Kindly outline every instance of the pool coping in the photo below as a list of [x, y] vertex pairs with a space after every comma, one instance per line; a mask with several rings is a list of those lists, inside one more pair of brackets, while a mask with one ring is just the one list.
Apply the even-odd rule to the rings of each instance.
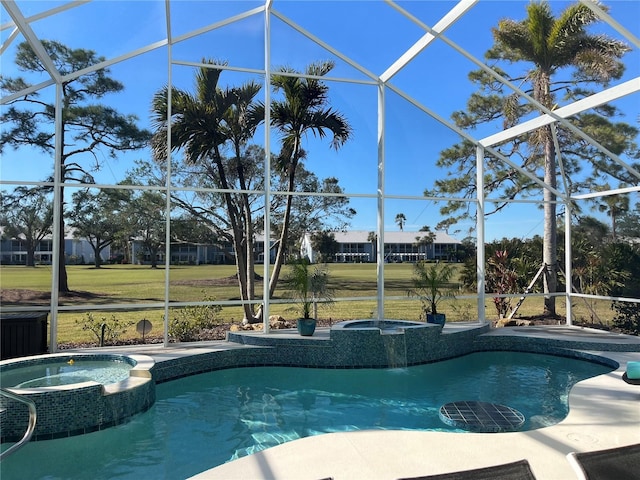
[[[474, 351], [501, 349], [563, 354], [590, 359], [599, 358], [618, 365], [612, 372], [577, 383], [569, 394], [570, 413], [562, 422], [552, 426], [526, 432], [488, 433], [463, 433], [407, 431], [361, 431], [325, 434], [296, 440], [223, 464], [192, 477], [196, 479], [270, 479], [315, 480], [332, 476], [333, 480], [366, 478], [371, 480], [418, 476], [470, 469], [527, 459], [538, 479], [568, 479], [576, 478], [565, 456], [572, 451], [588, 451], [640, 443], [640, 386], [627, 384], [621, 379], [627, 362], [640, 360], [640, 338], [573, 326], [539, 326], [492, 329], [480, 335]], [[167, 378], [163, 381], [210, 370], [203, 367], [212, 356], [229, 356], [230, 362], [217, 368], [233, 368], [233, 360], [252, 351], [253, 358], [244, 366], [257, 365], [266, 358], [259, 352], [269, 352], [273, 347], [218, 341], [184, 344], [105, 347], [101, 351], [135, 352], [152, 357], [155, 362], [154, 374], [184, 361], [193, 372]], [[303, 340], [294, 330], [274, 331], [267, 335], [260, 332], [244, 333], [251, 338], [269, 338], [315, 348], [323, 347], [330, 338], [330, 330], [320, 328], [314, 336]], [[475, 329], [480, 325], [475, 322], [468, 324], [447, 324], [442, 332], [443, 336]]]

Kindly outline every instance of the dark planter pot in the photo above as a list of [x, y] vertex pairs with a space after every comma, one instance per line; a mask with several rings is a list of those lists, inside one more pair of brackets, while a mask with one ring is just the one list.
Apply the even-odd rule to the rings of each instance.
[[316, 319], [305, 319], [301, 318], [297, 320], [297, 325], [298, 333], [302, 336], [312, 336], [315, 330], [316, 326]]
[[431, 314], [427, 314], [427, 323], [431, 323], [438, 324], [444, 326], [445, 322], [446, 322], [446, 318], [445, 314], [434, 314], [436, 315]]

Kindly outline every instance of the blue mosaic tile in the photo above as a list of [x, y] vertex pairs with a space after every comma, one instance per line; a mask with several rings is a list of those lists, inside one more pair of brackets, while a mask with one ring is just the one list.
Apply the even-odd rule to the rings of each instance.
[[[124, 390], [106, 394], [103, 385], [94, 382], [70, 386], [26, 389], [21, 392], [36, 404], [37, 420], [32, 440], [44, 440], [81, 434], [121, 423], [136, 414], [147, 410], [155, 401], [155, 382], [152, 378], [142, 379], [134, 386]], [[6, 409], [7, 414], [0, 417], [1, 442], [16, 441], [23, 436], [27, 428], [29, 417], [27, 406], [22, 403], [0, 395], [0, 409]], [[2, 370], [9, 370], [30, 364], [43, 364], [85, 357], [95, 360], [124, 361], [135, 367], [136, 361], [124, 355], [100, 354], [74, 355], [45, 356], [38, 358], [8, 362], [2, 365]]]

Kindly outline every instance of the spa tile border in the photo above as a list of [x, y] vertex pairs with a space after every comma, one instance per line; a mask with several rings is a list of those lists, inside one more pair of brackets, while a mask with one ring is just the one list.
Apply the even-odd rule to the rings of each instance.
[[[49, 363], [53, 360], [65, 362], [74, 359], [88, 358], [95, 360], [122, 361], [132, 366], [129, 377], [122, 381], [104, 386], [92, 381], [60, 386], [12, 390], [30, 399], [36, 404], [37, 420], [32, 440], [43, 440], [67, 437], [105, 429], [128, 421], [137, 414], [148, 410], [155, 401], [155, 383], [153, 379], [153, 371], [155, 364], [152, 358], [141, 355], [111, 354], [62, 353], [22, 358], [3, 361], [0, 365], [0, 369], [7, 371], [27, 365], [39, 365]], [[0, 417], [1, 442], [13, 442], [21, 439], [28, 425], [29, 415], [26, 405], [4, 396], [0, 396], [0, 410], [6, 409]]]

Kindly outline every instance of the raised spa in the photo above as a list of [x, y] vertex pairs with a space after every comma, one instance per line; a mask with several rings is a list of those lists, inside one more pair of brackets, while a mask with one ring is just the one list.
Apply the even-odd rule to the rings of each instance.
[[[155, 402], [155, 384], [151, 372], [155, 362], [151, 357], [138, 355], [87, 354], [52, 354], [4, 361], [0, 363], [0, 383], [2, 387], [29, 398], [36, 404], [37, 420], [34, 436], [38, 439], [53, 438], [85, 433], [102, 429], [121, 423], [136, 414], [147, 410]], [[28, 411], [24, 405], [5, 397], [0, 397], [0, 408], [12, 413], [0, 416], [0, 424], [3, 441], [21, 437], [25, 432], [28, 421]]]
[[67, 360], [49, 359], [45, 362], [31, 363], [13, 368], [7, 368], [0, 371], [0, 384], [4, 388], [12, 388], [19, 389], [67, 385], [92, 381], [105, 385], [118, 382], [128, 378], [131, 370], [137, 363], [129, 357], [101, 359], [97, 360], [92, 357], [75, 356]]
[[[362, 319], [341, 322], [331, 327], [331, 338], [338, 364], [356, 367], [401, 367], [418, 364], [445, 358], [449, 358], [468, 353], [470, 342], [448, 342], [441, 325], [421, 322], [391, 319]], [[483, 328], [475, 324], [472, 330], [476, 336]]]
[[342, 328], [347, 329], [376, 328], [383, 330], [390, 330], [402, 328], [423, 328], [429, 326], [422, 322], [416, 322], [400, 320], [356, 320], [352, 321], [347, 321], [342, 323]]

